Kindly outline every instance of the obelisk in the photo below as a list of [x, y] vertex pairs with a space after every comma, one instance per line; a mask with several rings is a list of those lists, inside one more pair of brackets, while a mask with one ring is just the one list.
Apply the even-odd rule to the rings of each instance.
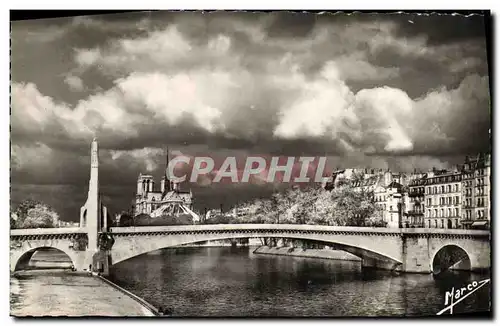
[[80, 227], [86, 229], [88, 238], [86, 261], [89, 265], [92, 264], [92, 258], [94, 254], [98, 252], [98, 235], [101, 225], [101, 211], [99, 193], [99, 177], [98, 170], [99, 166], [98, 153], [98, 144], [96, 139], [94, 138], [91, 144], [91, 155], [90, 178], [89, 182], [88, 195], [85, 205], [81, 208], [80, 217]]

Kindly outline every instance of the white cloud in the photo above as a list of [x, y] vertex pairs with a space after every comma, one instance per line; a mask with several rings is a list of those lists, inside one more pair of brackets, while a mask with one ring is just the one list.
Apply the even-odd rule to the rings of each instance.
[[110, 150], [111, 158], [112, 160], [116, 160], [121, 159], [130, 160], [143, 163], [147, 171], [151, 172], [158, 168], [158, 157], [164, 154], [162, 149], [156, 148], [152, 148], [148, 147], [146, 148], [138, 149], [126, 151], [120, 150]]
[[99, 49], [76, 49], [75, 60], [80, 66], [87, 67], [92, 65], [97, 62], [100, 58], [101, 57], [101, 53]]
[[208, 49], [216, 53], [221, 54], [225, 54], [229, 51], [231, 44], [231, 39], [228, 37], [224, 35], [218, 35], [217, 37], [210, 40], [208, 44]]
[[69, 87], [72, 91], [80, 91], [84, 90], [84, 87], [82, 79], [80, 77], [73, 75], [67, 75], [64, 80], [64, 81]]
[[291, 79], [301, 86], [294, 89], [300, 93], [296, 101], [289, 105], [281, 108], [280, 122], [274, 131], [275, 136], [286, 138], [315, 137], [319, 137], [325, 135], [332, 137], [342, 128], [342, 117], [345, 113], [353, 99], [353, 94], [344, 83], [339, 78], [339, 73], [336, 66], [332, 64], [327, 64], [321, 73], [320, 77], [309, 83], [303, 76], [295, 74]]

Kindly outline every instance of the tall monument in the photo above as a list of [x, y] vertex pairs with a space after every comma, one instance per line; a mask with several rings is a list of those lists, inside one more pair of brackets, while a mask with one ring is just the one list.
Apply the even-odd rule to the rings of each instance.
[[86, 261], [90, 264], [92, 264], [93, 257], [98, 251], [98, 238], [99, 232], [106, 228], [107, 214], [107, 209], [101, 203], [99, 192], [99, 173], [98, 144], [96, 139], [94, 138], [91, 144], [91, 155], [90, 176], [88, 192], [88, 196], [85, 204], [81, 207], [80, 214], [80, 228], [86, 228], [88, 237], [87, 256]]

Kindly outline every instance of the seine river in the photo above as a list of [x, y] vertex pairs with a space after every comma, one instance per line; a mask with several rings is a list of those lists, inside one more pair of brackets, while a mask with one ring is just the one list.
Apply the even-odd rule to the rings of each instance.
[[[482, 275], [467, 273], [451, 273], [442, 278], [436, 279], [431, 275], [411, 274], [394, 274], [390, 272], [361, 270], [359, 262], [253, 254], [253, 248], [214, 247], [210, 248], [188, 248], [166, 249], [133, 258], [113, 266], [110, 279], [130, 291], [144, 298], [155, 306], [168, 308], [174, 316], [263, 316], [377, 316], [434, 315], [444, 308], [444, 296], [446, 291], [466, 285], [474, 280], [488, 279], [489, 275]], [[490, 303], [490, 284], [487, 284], [454, 306], [453, 313], [488, 311]]]

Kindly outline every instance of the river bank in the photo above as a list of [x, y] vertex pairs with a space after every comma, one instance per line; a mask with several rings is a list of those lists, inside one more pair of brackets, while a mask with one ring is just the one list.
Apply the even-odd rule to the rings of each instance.
[[206, 241], [194, 243], [185, 244], [176, 246], [173, 248], [184, 248], [207, 247], [230, 247], [234, 246], [241, 247], [253, 247], [262, 246], [262, 242], [257, 238], [244, 239], [247, 241], [241, 241], [241, 239], [234, 239], [218, 240]]
[[130, 295], [116, 285], [112, 285], [98, 277], [90, 276], [85, 273], [59, 270], [47, 271], [35, 271], [17, 272], [10, 277], [10, 315], [16, 317], [70, 316], [74, 317], [85, 316], [156, 316], [154, 310]]
[[361, 261], [360, 258], [347, 252], [338, 250], [328, 249], [307, 249], [287, 247], [276, 247], [260, 246], [253, 251], [254, 254], [261, 254], [278, 255], [300, 257], [316, 258], [325, 259], [341, 260], [348, 261]]

